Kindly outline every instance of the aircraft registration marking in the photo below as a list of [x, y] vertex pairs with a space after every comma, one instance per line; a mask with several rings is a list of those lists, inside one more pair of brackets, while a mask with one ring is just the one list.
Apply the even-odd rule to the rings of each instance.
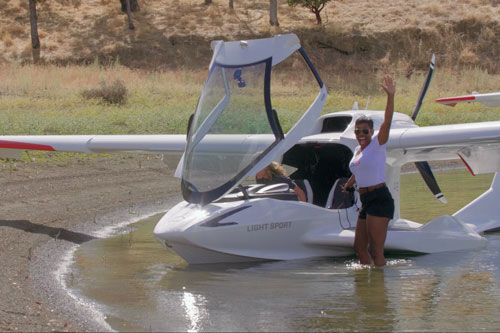
[[292, 224], [292, 222], [277, 222], [273, 223], [256, 224], [248, 226], [247, 227], [247, 232], [265, 231], [281, 229], [291, 228]]

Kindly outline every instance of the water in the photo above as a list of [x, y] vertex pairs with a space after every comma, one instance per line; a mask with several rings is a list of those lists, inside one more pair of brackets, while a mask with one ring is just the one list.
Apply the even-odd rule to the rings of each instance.
[[381, 268], [368, 268], [357, 265], [355, 258], [325, 258], [310, 260], [237, 264], [190, 266], [174, 253], [162, 247], [152, 236], [152, 230], [159, 216], [137, 223], [138, 229], [128, 234], [85, 243], [76, 252], [72, 273], [66, 282], [76, 293], [93, 301], [114, 329], [122, 331], [307, 331], [315, 330], [410, 331], [500, 331], [500, 236], [494, 235], [488, 236], [488, 247], [482, 250], [426, 255], [388, 258], [388, 266]]

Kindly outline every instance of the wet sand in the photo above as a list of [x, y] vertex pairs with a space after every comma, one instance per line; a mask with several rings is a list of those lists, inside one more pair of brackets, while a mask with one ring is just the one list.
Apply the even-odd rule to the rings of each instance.
[[0, 166], [0, 264], [0, 331], [62, 331], [103, 330], [105, 326], [99, 326], [99, 318], [84, 304], [79, 303], [59, 287], [58, 275], [63, 274], [60, 263], [77, 245], [101, 236], [95, 232], [112, 225], [138, 219], [142, 216], [164, 211], [180, 198], [179, 180], [173, 177], [173, 171], [157, 158], [141, 156], [135, 157], [99, 157], [94, 160], [79, 161], [75, 158], [64, 166], [18, 163], [12, 170], [8, 162]]

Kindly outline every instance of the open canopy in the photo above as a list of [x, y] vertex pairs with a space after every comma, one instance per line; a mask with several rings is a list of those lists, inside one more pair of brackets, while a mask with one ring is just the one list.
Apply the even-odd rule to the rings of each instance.
[[[187, 145], [183, 164], [182, 181], [182, 190], [185, 200], [193, 203], [206, 204], [219, 198], [236, 186], [246, 177], [259, 171], [291, 147], [303, 136], [308, 134], [320, 112], [326, 98], [326, 91], [317, 73], [302, 49], [296, 36], [292, 34], [267, 39], [232, 42], [213, 42], [214, 53], [208, 77], [189, 127]], [[271, 99], [271, 75], [273, 67], [296, 51], [300, 53], [313, 73], [320, 87], [319, 95], [285, 137], [277, 113], [273, 109]]]

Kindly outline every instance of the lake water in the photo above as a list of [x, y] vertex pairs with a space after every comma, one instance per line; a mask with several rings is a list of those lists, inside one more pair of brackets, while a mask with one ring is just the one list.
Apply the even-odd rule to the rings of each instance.
[[137, 229], [127, 234], [105, 239], [92, 241], [81, 245], [75, 254], [75, 261], [65, 282], [73, 292], [90, 302], [103, 313], [113, 329], [121, 331], [319, 331], [345, 330], [378, 331], [426, 330], [439, 331], [500, 331], [500, 235], [489, 235], [487, 249], [427, 255], [388, 258], [388, 266], [381, 268], [368, 268], [357, 265], [354, 257], [263, 263], [190, 266], [174, 253], [162, 247], [151, 234], [159, 215], [136, 224]]

